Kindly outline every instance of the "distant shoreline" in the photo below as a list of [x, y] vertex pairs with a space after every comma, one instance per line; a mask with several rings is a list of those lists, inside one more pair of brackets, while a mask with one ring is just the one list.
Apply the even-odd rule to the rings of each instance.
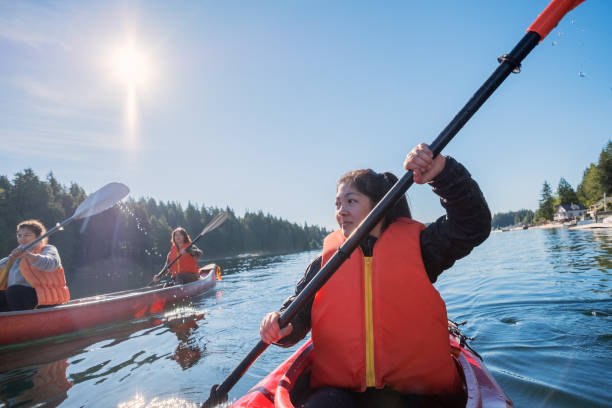
[[492, 230], [492, 232], [502, 232], [522, 230], [531, 229], [549, 229], [566, 228], [570, 230], [600, 229], [612, 229], [612, 222], [606, 222], [592, 223], [581, 225], [566, 225], [563, 223], [556, 222], [552, 223], [548, 223], [539, 225], [530, 226], [527, 228], [519, 227], [515, 227], [499, 229]]

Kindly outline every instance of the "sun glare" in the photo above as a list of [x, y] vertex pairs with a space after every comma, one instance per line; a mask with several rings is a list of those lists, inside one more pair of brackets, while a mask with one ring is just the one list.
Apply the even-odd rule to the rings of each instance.
[[117, 49], [113, 56], [113, 65], [116, 77], [128, 86], [141, 86], [146, 85], [150, 78], [151, 74], [151, 63], [147, 55], [138, 48], [133, 42], [124, 47]]
[[111, 53], [109, 60], [112, 75], [124, 88], [125, 93], [124, 112], [124, 123], [126, 134], [125, 144], [130, 148], [136, 148], [139, 130], [139, 96], [150, 88], [153, 74], [153, 65], [152, 60], [148, 54], [132, 39], [128, 39], [123, 46], [115, 48]]

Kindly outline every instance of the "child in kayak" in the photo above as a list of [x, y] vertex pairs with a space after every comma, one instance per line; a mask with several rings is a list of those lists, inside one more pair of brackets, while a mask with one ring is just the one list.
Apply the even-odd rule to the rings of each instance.
[[[190, 246], [191, 242], [191, 238], [184, 228], [179, 227], [172, 231], [171, 238], [171, 249], [167, 256], [166, 265], [172, 263], [178, 256], [182, 254], [178, 261], [173, 264], [170, 268], [174, 281], [178, 284], [190, 283], [199, 279], [199, 266], [197, 260], [203, 253], [201, 249], [194, 245]], [[160, 280], [162, 276], [156, 274], [153, 279], [155, 283]]]
[[42, 240], [25, 252], [21, 248], [47, 232], [45, 227], [39, 220], [27, 220], [17, 224], [16, 233], [19, 246], [9, 254], [8, 261], [0, 270], [0, 311], [6, 311], [27, 310], [39, 307], [46, 307], [69, 302], [70, 296], [58, 251], [53, 245], [48, 245], [46, 238]]
[[[412, 219], [405, 196], [401, 198], [329, 280], [304, 309], [282, 330], [278, 324], [279, 312], [268, 313], [261, 322], [260, 333], [263, 342], [288, 347], [298, 342], [311, 330], [314, 349], [310, 385], [314, 391], [305, 403], [305, 407], [398, 406], [426, 403], [436, 406], [456, 406], [466, 403], [459, 372], [449, 352], [449, 339], [445, 304], [432, 284], [440, 274], [486, 239], [490, 233], [491, 215], [485, 200], [477, 184], [463, 166], [452, 158], [439, 155], [434, 159], [430, 148], [423, 143], [416, 146], [406, 157], [403, 168], [413, 171], [415, 184], [429, 183], [446, 210], [446, 215], [426, 227]], [[304, 277], [297, 284], [295, 295], [286, 300], [281, 311], [286, 308], [357, 227], [398, 179], [391, 173], [377, 173], [368, 169], [346, 173], [338, 182], [336, 200], [336, 219], [340, 228], [325, 238], [322, 254], [311, 262]]]

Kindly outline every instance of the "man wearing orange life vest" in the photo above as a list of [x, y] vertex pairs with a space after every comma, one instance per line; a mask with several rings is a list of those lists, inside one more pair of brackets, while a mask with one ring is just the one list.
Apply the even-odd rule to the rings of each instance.
[[[445, 304], [432, 284], [440, 273], [450, 267], [488, 237], [490, 231], [491, 215], [480, 189], [463, 166], [450, 157], [439, 156], [434, 160], [428, 145], [420, 144], [408, 154], [404, 164], [405, 170], [413, 170], [416, 184], [429, 183], [448, 213], [427, 227], [412, 220], [405, 197], [399, 200], [383, 219], [315, 296], [310, 307], [306, 307], [282, 331], [278, 325], [279, 311], [265, 316], [260, 327], [261, 338], [265, 342], [287, 347], [301, 340], [311, 328], [314, 348], [310, 387], [318, 390], [308, 398], [305, 407], [325, 406], [332, 401], [334, 406], [377, 406], [381, 404], [402, 406], [412, 403], [435, 403], [439, 406], [453, 406], [464, 398], [459, 374], [450, 354]], [[281, 311], [288, 306], [398, 179], [390, 173], [377, 173], [371, 170], [358, 170], [346, 174], [338, 181], [336, 200], [336, 218], [340, 229], [325, 237], [322, 255], [313, 260], [302, 279], [298, 282], [295, 295], [287, 299]]]
[[69, 302], [70, 296], [60, 258], [57, 249], [52, 245], [48, 245], [46, 239], [42, 240], [27, 252], [21, 251], [20, 247], [30, 243], [47, 232], [44, 226], [39, 220], [28, 220], [20, 223], [17, 227], [17, 240], [20, 246], [12, 251], [5, 266], [0, 271], [0, 311], [9, 311], [33, 309], [37, 307], [50, 306]]
[[[197, 260], [203, 253], [199, 248], [191, 244], [191, 238], [184, 228], [179, 227], [172, 231], [171, 240], [172, 245], [170, 251], [167, 256], [166, 265], [171, 264], [177, 257], [181, 257], [169, 268], [172, 273], [172, 277], [176, 283], [181, 284], [192, 282], [199, 278], [199, 266]], [[155, 283], [160, 280], [162, 276], [156, 274], [153, 279]]]

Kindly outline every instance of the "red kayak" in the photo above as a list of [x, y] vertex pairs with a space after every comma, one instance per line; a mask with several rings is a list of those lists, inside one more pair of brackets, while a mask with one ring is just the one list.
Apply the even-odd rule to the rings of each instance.
[[78, 299], [56, 307], [31, 310], [0, 313], [0, 346], [20, 343], [48, 337], [55, 336], [117, 321], [143, 317], [147, 315], [162, 312], [165, 307], [176, 303], [190, 297], [203, 293], [215, 286], [217, 277], [220, 273], [220, 267], [214, 264], [210, 264], [200, 268], [200, 276], [197, 281], [186, 284], [165, 287], [161, 284], [153, 286]]
[[[231, 407], [263, 407], [290, 408], [298, 404], [309, 394], [308, 381], [313, 348], [311, 340], [309, 340], [283, 363], [234, 403]], [[473, 408], [490, 408], [513, 407], [512, 403], [491, 375], [483, 363], [482, 359], [466, 342], [466, 338], [459, 330], [456, 323], [449, 321], [449, 329], [451, 352], [461, 370], [467, 395], [466, 407]]]

